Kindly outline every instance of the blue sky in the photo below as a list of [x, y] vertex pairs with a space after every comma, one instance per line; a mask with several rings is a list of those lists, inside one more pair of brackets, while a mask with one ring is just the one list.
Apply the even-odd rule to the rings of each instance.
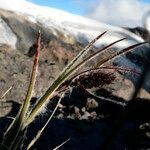
[[150, 0], [144, 0], [145, 2], [150, 3]]
[[39, 5], [47, 6], [64, 10], [74, 14], [76, 14], [84, 16], [109, 24], [117, 25], [122, 26], [135, 26], [142, 25], [143, 23], [143, 16], [148, 12], [150, 12], [150, 0], [27, 0], [34, 3], [35, 3]]
[[[75, 14], [84, 15], [86, 14], [86, 11], [88, 7], [89, 6], [95, 3], [97, 3], [98, 0], [28, 0], [30, 1], [37, 4], [45, 6], [48, 6], [64, 10]], [[150, 3], [150, 0], [138, 0], [142, 2]], [[104, 0], [106, 1], [108, 0]]]
[[86, 7], [83, 6], [86, 5], [90, 3], [97, 1], [95, 0], [28, 0], [31, 2], [41, 5], [48, 6], [64, 10], [70, 12], [74, 14], [84, 15], [86, 10]]

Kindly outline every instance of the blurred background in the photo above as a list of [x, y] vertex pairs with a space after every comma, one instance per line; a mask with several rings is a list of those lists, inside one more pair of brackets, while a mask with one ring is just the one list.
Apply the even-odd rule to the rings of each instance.
[[[150, 13], [150, 0], [29, 0], [29, 1], [40, 5], [57, 8], [60, 9], [76, 14], [88, 17], [108, 24], [120, 26], [124, 27], [128, 27], [143, 26], [144, 23], [145, 25], [145, 19]], [[147, 25], [147, 21], [150, 19], [147, 19], [146, 23]]]

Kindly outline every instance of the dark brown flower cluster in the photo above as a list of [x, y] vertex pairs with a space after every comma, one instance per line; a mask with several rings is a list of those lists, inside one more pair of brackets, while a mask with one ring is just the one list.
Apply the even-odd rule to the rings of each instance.
[[72, 80], [71, 84], [69, 85], [72, 86], [80, 86], [78, 85], [82, 86], [87, 89], [99, 87], [103, 87], [103, 86], [111, 84], [115, 79], [116, 78], [114, 74], [115, 73], [109, 72], [104, 72], [101, 70], [92, 70], [90, 71], [89, 71], [85, 73], [81, 74]]

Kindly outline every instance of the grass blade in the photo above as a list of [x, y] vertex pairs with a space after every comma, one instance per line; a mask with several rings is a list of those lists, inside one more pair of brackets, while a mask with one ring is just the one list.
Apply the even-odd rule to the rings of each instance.
[[61, 144], [52, 150], [57, 150], [65, 144], [70, 140], [70, 138], [68, 139]]
[[118, 43], [126, 39], [127, 38], [123, 38], [123, 39], [118, 40], [104, 47], [96, 52], [92, 54], [88, 57], [86, 58], [77, 65], [76, 64], [75, 68], [74, 68], [69, 72], [73, 72], [73, 69], [75, 71], [81, 67], [86, 63], [94, 58], [105, 50], [106, 50], [117, 43]]
[[41, 34], [39, 30], [37, 38], [36, 51], [34, 62], [33, 69], [32, 68], [32, 73], [29, 86], [25, 100], [21, 110], [20, 117], [20, 118], [23, 122], [23, 118], [24, 119], [29, 107], [31, 98], [32, 98], [32, 94], [33, 92], [36, 79], [37, 72], [38, 68], [38, 64], [39, 54], [40, 44]]
[[69, 63], [58, 77], [48, 89], [42, 97], [40, 98], [35, 106], [31, 111], [31, 112], [28, 117], [23, 127], [24, 128], [33, 121], [35, 117], [40, 111], [42, 106], [51, 98], [53, 94], [57, 89], [67, 78], [71, 73], [70, 69], [71, 70], [75, 70], [73, 69], [72, 69], [76, 62], [77, 62], [86, 54], [96, 41], [102, 37], [106, 32], [106, 31], [104, 32], [100, 35], [98, 36], [88, 44], [89, 45], [85, 47], [73, 60]]
[[147, 43], [148, 42], [143, 42], [141, 43], [135, 44], [128, 47], [122, 50], [111, 55], [104, 59], [103, 59], [99, 62], [98, 63], [96, 67], [96, 68], [100, 67], [100, 66], [105, 64], [107, 62], [121, 55], [122, 54], [123, 54], [137, 47]]
[[45, 129], [47, 125], [48, 125], [56, 111], [60, 103], [62, 98], [60, 97], [58, 102], [57, 103], [57, 104], [50, 117], [46, 123], [42, 128], [40, 131], [38, 131], [37, 135], [35, 137], [30, 143], [27, 148], [27, 150], [29, 150], [35, 143], [40, 137]]
[[[86, 62], [88, 61], [88, 60], [84, 62], [83, 61], [73, 68], [71, 68], [74, 64], [75, 62], [79, 60], [80, 59], [76, 59], [83, 55], [82, 51], [86, 51], [84, 48], [77, 56], [60, 75], [55, 81], [49, 88], [44, 95], [44, 96], [41, 97], [37, 104], [32, 110], [28, 117], [26, 122], [24, 126], [24, 128], [34, 120], [35, 116], [39, 113], [41, 108], [46, 102], [47, 101], [51, 98], [53, 94], [64, 81], [73, 73], [81, 66]], [[133, 45], [127, 48], [122, 51], [117, 53], [116, 56], [118, 56], [127, 51], [145, 43], [147, 43], [145, 42], [143, 43], [141, 43]], [[106, 60], [101, 62], [103, 63], [102, 64], [108, 61], [114, 57], [109, 56], [111, 57], [106, 58]], [[120, 41], [119, 39], [118, 43]], [[90, 56], [89, 60], [91, 58]], [[123, 40], [125, 39], [120, 39]]]
[[6, 90], [4, 94], [0, 97], [0, 99], [3, 99], [8, 92], [12, 89], [12, 85], [10, 88]]
[[98, 96], [89, 91], [90, 90], [84, 89], [87, 94], [92, 96], [93, 97], [98, 99], [102, 101], [106, 101], [112, 103], [125, 107], [127, 106], [127, 102], [126, 101], [124, 102], [116, 101], [110, 98], [107, 98], [102, 96]]
[[36, 54], [33, 67], [32, 72], [32, 73], [29, 86], [28, 90], [24, 103], [21, 108], [20, 111], [14, 120], [9, 127], [5, 133], [3, 142], [2, 144], [7, 146], [11, 148], [17, 137], [22, 127], [23, 122], [26, 116], [27, 111], [29, 106], [30, 100], [32, 96], [33, 89], [35, 84], [36, 75], [38, 66], [38, 57], [40, 45], [40, 31], [38, 32], [37, 41]]
[[94, 58], [105, 50], [106, 50], [113, 45], [126, 39], [127, 38], [123, 38], [123, 39], [118, 40], [104, 47], [93, 54], [83, 60], [73, 68], [69, 71], [67, 75], [69, 76], [69, 75], [74, 73], [76, 71], [86, 63]]

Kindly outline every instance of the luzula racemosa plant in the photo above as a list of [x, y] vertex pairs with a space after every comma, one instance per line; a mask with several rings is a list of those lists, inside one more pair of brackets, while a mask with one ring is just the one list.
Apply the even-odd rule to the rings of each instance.
[[[30, 101], [32, 97], [32, 93], [33, 91], [36, 78], [37, 71], [38, 65], [38, 58], [40, 46], [40, 40], [41, 36], [39, 31], [37, 36], [36, 49], [36, 53], [30, 81], [26, 97], [18, 114], [9, 127], [5, 133], [3, 137], [3, 140], [0, 146], [0, 150], [8, 150], [19, 149], [19, 146], [22, 140], [20, 135], [22, 135], [27, 128], [28, 125], [34, 121], [35, 117], [39, 114], [46, 103], [52, 99], [55, 93], [56, 92], [64, 86], [70, 86], [64, 83], [68, 83], [77, 77], [81, 77], [81, 75], [85, 72], [78, 74], [80, 75], [74, 75], [75, 72], [84, 65], [91, 60], [105, 51], [113, 45], [126, 39], [124, 38], [116, 41], [100, 49], [86, 58], [83, 58], [97, 40], [101, 38], [107, 32], [104, 32], [89, 43], [63, 70], [55, 80], [49, 87], [47, 91], [45, 93], [37, 102], [31, 109], [29, 109], [30, 105]], [[98, 70], [105, 69], [114, 69], [127, 71], [135, 73], [137, 72], [131, 69], [126, 69], [114, 67], [111, 68], [107, 67], [102, 67], [106, 62], [110, 61], [116, 57], [129, 51], [130, 50], [134, 49], [134, 48], [143, 44], [147, 42], [142, 42], [144, 43], [139, 43], [128, 47], [122, 50], [115, 52], [104, 58], [99, 61], [95, 67], [89, 70], [85, 71], [86, 72], [90, 72], [94, 73], [89, 77], [93, 77], [95, 76], [94, 71], [98, 74]], [[28, 146], [27, 149], [30, 149], [40, 136], [51, 119], [55, 112], [61, 100], [61, 97], [56, 107], [49, 119], [43, 128], [39, 131], [35, 137]], [[106, 80], [107, 77], [111, 77], [113, 81], [113, 75], [110, 75], [102, 74], [98, 76], [99, 78], [99, 86], [102, 86], [101, 83], [108, 84], [110, 80]]]

